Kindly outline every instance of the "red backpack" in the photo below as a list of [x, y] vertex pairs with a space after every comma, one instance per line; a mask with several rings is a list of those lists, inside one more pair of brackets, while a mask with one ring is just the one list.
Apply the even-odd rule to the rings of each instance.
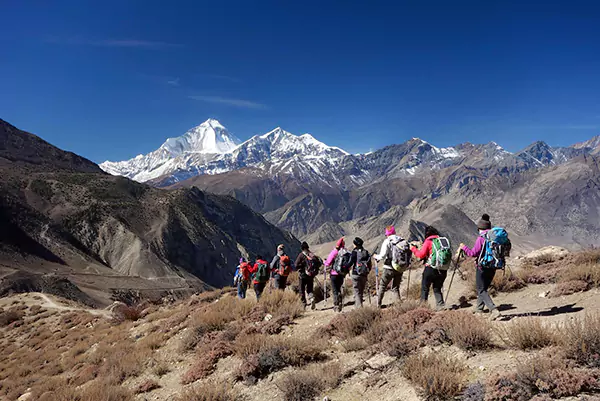
[[286, 255], [282, 255], [281, 257], [280, 255], [279, 268], [279, 272], [278, 272], [280, 276], [288, 276], [291, 272], [292, 270], [290, 257]]
[[240, 272], [241, 276], [244, 281], [248, 281], [250, 278], [250, 264], [247, 262], [242, 262], [244, 263], [240, 264]]

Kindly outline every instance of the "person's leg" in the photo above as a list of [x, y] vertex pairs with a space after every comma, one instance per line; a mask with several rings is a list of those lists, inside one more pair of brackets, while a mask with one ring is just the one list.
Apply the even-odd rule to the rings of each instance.
[[481, 294], [481, 299], [490, 312], [494, 311], [497, 308], [490, 296], [488, 290], [493, 280], [496, 273], [496, 269], [486, 269], [482, 271], [483, 290]]
[[237, 286], [237, 292], [238, 298], [242, 299], [244, 298], [242, 289], [243, 281], [241, 280], [239, 280]]
[[443, 270], [438, 270], [440, 271], [435, 271], [436, 275], [434, 280], [432, 284], [433, 284], [433, 289], [434, 295], [436, 302], [436, 306], [439, 310], [445, 307], [445, 303], [442, 290], [444, 282], [447, 276], [447, 271]]
[[367, 286], [368, 281], [368, 277], [366, 276], [358, 276], [358, 290], [360, 302], [360, 307], [362, 307], [364, 300], [364, 293]]
[[287, 276], [280, 276], [280, 285], [279, 289], [283, 291], [284, 290], [286, 289], [287, 283]]
[[336, 276], [331, 276], [331, 287], [333, 294], [333, 308], [337, 313], [337, 311], [341, 312], [342, 308], [342, 286], [344, 283], [344, 276], [338, 275], [334, 275]]
[[314, 310], [316, 306], [313, 289], [314, 289], [314, 277], [307, 277], [306, 289], [308, 296], [308, 300], [311, 306], [311, 309]]
[[359, 308], [362, 307], [362, 294], [360, 290], [360, 279], [361, 277], [357, 275], [352, 275], [351, 277], [352, 279], [353, 289], [355, 304], [355, 308]]
[[393, 271], [392, 288], [392, 293], [395, 294], [396, 300], [397, 302], [401, 302], [400, 287], [402, 279], [403, 273], [399, 272], [395, 270], [391, 270], [392, 273]]
[[380, 270], [381, 272], [381, 276], [379, 285], [378, 300], [377, 306], [380, 307], [382, 306], [383, 298], [388, 285], [393, 278], [393, 271], [389, 269], [384, 268]]
[[260, 294], [261, 296], [262, 291], [260, 283], [254, 283], [253, 285], [257, 300], [257, 302], [260, 298]]
[[426, 266], [423, 271], [422, 277], [421, 290], [421, 298], [420, 296], [421, 301], [427, 301], [428, 299], [431, 284], [432, 278], [433, 268]]
[[304, 306], [306, 307], [307, 304], [306, 295], [307, 279], [301, 276], [300, 277], [299, 281], [300, 283], [300, 294], [301, 300]]

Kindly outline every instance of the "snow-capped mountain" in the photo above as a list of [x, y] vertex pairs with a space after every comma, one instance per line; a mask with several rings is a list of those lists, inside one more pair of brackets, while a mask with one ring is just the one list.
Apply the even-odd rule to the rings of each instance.
[[337, 147], [329, 146], [319, 141], [309, 134], [295, 135], [278, 127], [268, 133], [254, 136], [242, 143], [230, 133], [216, 120], [210, 119], [179, 137], [167, 139], [160, 148], [146, 155], [140, 155], [128, 161], [103, 163], [99, 166], [108, 173], [125, 176], [141, 182], [151, 181], [153, 185], [168, 186], [198, 176], [220, 174], [251, 167], [254, 174], [278, 177], [282, 180], [292, 180], [305, 189], [315, 184], [344, 190], [374, 182], [417, 175], [427, 171], [438, 170], [453, 166], [481, 168], [497, 167], [521, 170], [561, 164], [598, 146], [594, 139], [571, 147], [552, 147], [543, 142], [537, 142], [514, 154], [507, 151], [495, 142], [484, 144], [467, 143], [446, 147], [437, 147], [419, 138], [413, 138], [401, 144], [391, 145], [379, 150], [365, 154], [352, 155]]
[[103, 163], [99, 166], [109, 174], [122, 175], [143, 182], [160, 178], [161, 185], [168, 185], [197, 175], [222, 173], [247, 167], [260, 167], [273, 173], [296, 170], [300, 174], [309, 177], [313, 174], [320, 175], [321, 170], [331, 168], [336, 161], [348, 155], [345, 151], [336, 147], [329, 146], [317, 140], [310, 133], [297, 136], [286, 131], [279, 127], [263, 135], [257, 135], [240, 144], [217, 120], [209, 119], [204, 123], [192, 129], [181, 137], [168, 139], [160, 148], [146, 155], [141, 155], [128, 161]]
[[571, 147], [578, 149], [582, 149], [587, 148], [591, 149], [591, 153], [594, 154], [600, 154], [600, 135], [597, 135], [587, 141], [575, 144]]
[[191, 158], [204, 163], [214, 159], [219, 155], [228, 153], [237, 147], [240, 142], [237, 138], [228, 132], [220, 122], [214, 119], [209, 119], [203, 123], [187, 131], [184, 135], [174, 138], [169, 138], [156, 150], [146, 155], [140, 155], [127, 161], [115, 162], [107, 161], [99, 165], [103, 170], [114, 175], [121, 175], [142, 182], [157, 178], [187, 166]]

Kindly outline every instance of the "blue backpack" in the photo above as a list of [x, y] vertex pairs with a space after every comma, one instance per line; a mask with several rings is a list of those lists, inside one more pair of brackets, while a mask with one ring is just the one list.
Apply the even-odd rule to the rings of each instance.
[[481, 235], [485, 241], [483, 248], [478, 259], [478, 265], [485, 269], [505, 269], [506, 265], [506, 257], [510, 256], [511, 244], [507, 231], [503, 228], [499, 227], [495, 227]]

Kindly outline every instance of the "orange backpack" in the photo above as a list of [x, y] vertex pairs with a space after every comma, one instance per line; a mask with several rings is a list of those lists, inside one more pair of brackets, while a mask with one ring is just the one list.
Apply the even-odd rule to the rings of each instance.
[[279, 271], [279, 275], [284, 276], [288, 276], [291, 272], [292, 271], [290, 258], [286, 255], [282, 255], [281, 257], [280, 255]]

